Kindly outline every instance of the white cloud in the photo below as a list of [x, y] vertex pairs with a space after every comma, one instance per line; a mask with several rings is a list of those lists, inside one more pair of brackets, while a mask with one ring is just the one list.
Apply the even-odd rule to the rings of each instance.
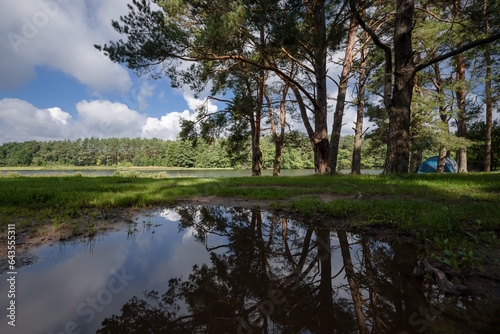
[[[186, 110], [182, 112], [172, 112], [160, 117], [160, 119], [148, 117], [146, 123], [143, 127], [141, 137], [148, 138], [154, 138], [154, 137], [166, 140], [175, 140], [177, 135], [181, 130], [180, 123], [181, 119], [193, 120], [197, 109], [201, 107], [208, 108], [208, 112], [216, 112], [219, 108], [211, 102], [213, 101], [202, 99], [198, 99], [192, 96], [190, 92], [183, 92], [183, 96], [188, 105], [189, 109], [193, 112]], [[146, 89], [150, 89], [147, 86]], [[138, 99], [140, 105], [140, 99]]]
[[72, 129], [68, 122], [72, 116], [58, 108], [43, 109], [39, 109], [27, 102], [22, 100], [5, 98], [0, 101], [0, 142], [34, 140], [61, 139], [72, 137]]
[[165, 220], [173, 222], [179, 222], [181, 218], [181, 216], [173, 209], [163, 209], [160, 213], [159, 215], [164, 218], [165, 218]]
[[83, 137], [89, 137], [94, 136], [102, 138], [117, 137], [139, 137], [141, 133], [142, 129], [146, 122], [146, 116], [139, 114], [136, 110], [129, 109], [127, 105], [120, 103], [115, 103], [105, 100], [97, 100], [89, 102], [84, 100], [76, 104], [76, 108], [78, 112], [79, 120], [79, 126], [84, 129]]
[[47, 109], [53, 119], [58, 121], [65, 125], [67, 125], [69, 120], [72, 118], [71, 115], [63, 111], [59, 108], [57, 107], [53, 107], [55, 108], [49, 108]]
[[[126, 137], [159, 138], [165, 140], [175, 140], [180, 130], [180, 119], [194, 120], [194, 114], [188, 110], [181, 112], [172, 112], [159, 118], [149, 117], [130, 108], [125, 104], [106, 100], [82, 101], [76, 104], [78, 116], [74, 118], [68, 113], [57, 107], [40, 109], [25, 101], [18, 99], [5, 98], [0, 101], [0, 143], [16, 141], [37, 140], [42, 141], [86, 138], [94, 136], [99, 138]], [[350, 108], [344, 118], [345, 124], [343, 134], [353, 134], [352, 127], [355, 116], [354, 108]], [[302, 123], [290, 121], [296, 129], [303, 127]], [[197, 99], [191, 98], [190, 107], [195, 108]], [[209, 110], [215, 111], [217, 107], [209, 104]], [[365, 124], [365, 129], [370, 124]]]
[[78, 116], [74, 118], [68, 113], [57, 107], [45, 109], [40, 109], [25, 101], [18, 99], [5, 98], [0, 101], [0, 144], [5, 142], [34, 140], [43, 141], [85, 138], [94, 136], [99, 138], [122, 137], [137, 138], [135, 137], [151, 138], [155, 137], [166, 140], [175, 140], [177, 135], [180, 131], [180, 118], [193, 119], [193, 115], [187, 110], [181, 113], [173, 112], [157, 118], [149, 117], [129, 108], [126, 104], [106, 100], [82, 101], [76, 104]]
[[0, 66], [0, 88], [14, 89], [34, 78], [36, 66], [44, 66], [64, 72], [94, 90], [126, 92], [131, 88], [131, 80], [126, 69], [118, 64], [113, 63], [101, 53], [94, 48], [93, 44], [103, 44], [116, 37], [116, 33], [112, 32], [111, 21], [128, 12], [126, 5], [129, 1], [121, 0], [109, 0], [105, 1], [87, 0], [26, 0], [20, 1], [0, 0], [1, 11], [0, 16], [0, 52], [2, 59]]
[[166, 115], [161, 117], [160, 119], [148, 117], [146, 123], [143, 127], [141, 137], [148, 138], [154, 138], [154, 137], [167, 140], [175, 140], [177, 135], [181, 131], [180, 124], [180, 118], [189, 119], [193, 119], [193, 117], [188, 110], [183, 111], [185, 112], [180, 113], [176, 112], [172, 112]]
[[182, 243], [186, 243], [190, 241], [190, 239], [193, 239], [197, 234], [197, 232], [195, 228], [191, 226], [189, 227], [188, 227], [182, 237]]
[[188, 105], [189, 109], [195, 112], [197, 109], [202, 107], [207, 109], [209, 110], [207, 111], [212, 113], [217, 111], [218, 107], [217, 106], [213, 104], [211, 100], [202, 99], [198, 99], [186, 92], [185, 93], [184, 91], [183, 96]]

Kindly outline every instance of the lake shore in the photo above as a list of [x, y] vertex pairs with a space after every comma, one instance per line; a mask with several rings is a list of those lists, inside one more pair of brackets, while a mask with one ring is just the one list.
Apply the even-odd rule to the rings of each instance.
[[70, 171], [79, 170], [156, 170], [221, 170], [234, 170], [231, 168], [210, 168], [176, 167], [152, 166], [124, 166], [120, 165], [108, 166], [76, 166], [54, 165], [50, 165], [46, 166], [37, 166], [15, 167], [0, 167], [0, 171], [9, 171], [13, 170], [26, 171], [35, 170], [33, 171], [48, 170], [66, 170]]
[[[184, 177], [195, 178], [219, 178], [242, 177], [249, 177], [253, 172], [249, 169], [215, 168], [185, 168], [150, 166], [121, 167], [114, 169], [98, 168], [90, 167], [86, 169], [77, 169], [77, 167], [67, 167], [60, 169], [54, 169], [42, 168], [34, 169], [27, 167], [19, 167], [18, 169], [0, 168], [0, 176], [15, 176], [18, 174], [22, 176], [64, 176], [79, 175], [96, 177], [105, 176], [144, 177], [167, 178], [180, 178]], [[314, 169], [281, 169], [281, 176], [287, 177], [306, 176], [314, 175]], [[382, 173], [383, 169], [361, 169], [361, 175], [377, 175]], [[273, 176], [273, 170], [271, 169], [262, 169], [262, 176]], [[339, 171], [340, 174], [350, 174], [351, 169], [344, 169]]]
[[[64, 176], [68, 175], [81, 174], [85, 176], [129, 176], [133, 175], [136, 177], [157, 177], [161, 178], [170, 177], [244, 177], [251, 176], [252, 173], [250, 169], [216, 168], [189, 168], [150, 166], [135, 166], [127, 167], [123, 166], [107, 167], [99, 167], [95, 166], [91, 167], [81, 168], [74, 166], [59, 166], [62, 168], [40, 167], [36, 168], [26, 167], [18, 167], [14, 169], [6, 167], [0, 168], [0, 175], [14, 174], [19, 174], [23, 176]], [[313, 169], [282, 169], [282, 176], [302, 176], [315, 174]], [[272, 176], [272, 169], [263, 169], [262, 176]], [[363, 173], [376, 174], [381, 173], [381, 170], [367, 170]], [[351, 172], [345, 170], [343, 173]]]
[[12, 167], [0, 167], [0, 171], [27, 171], [34, 170], [32, 171], [51, 170], [69, 171], [80, 170], [231, 170], [234, 168], [202, 168], [174, 167], [152, 166], [111, 166], [71, 166], [53, 165], [48, 166], [44, 166]]
[[[0, 177], [0, 221], [2, 229], [1, 245], [6, 245], [7, 226], [15, 223], [21, 250], [47, 243], [79, 237], [88, 237], [128, 222], [137, 211], [159, 207], [172, 207], [180, 205], [220, 205], [244, 207], [258, 207], [265, 210], [296, 217], [305, 223], [325, 227], [340, 228], [351, 231], [366, 231], [386, 240], [411, 240], [417, 247], [421, 247], [438, 262], [461, 275], [488, 270], [499, 275], [500, 189], [500, 173], [450, 174], [354, 176], [350, 175], [285, 177], [184, 178], [129, 177], [125, 176], [103, 177], [70, 176], [44, 177], [13, 175]], [[2, 251], [3, 258], [7, 251]]]

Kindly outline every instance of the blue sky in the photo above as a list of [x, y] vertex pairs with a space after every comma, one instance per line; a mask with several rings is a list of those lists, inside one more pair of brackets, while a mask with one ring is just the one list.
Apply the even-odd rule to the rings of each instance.
[[166, 111], [183, 111], [190, 108], [182, 90], [171, 89], [168, 79], [154, 80], [138, 77], [130, 70], [126, 70], [132, 82], [131, 88], [127, 91], [95, 91], [64, 72], [54, 69], [50, 69], [46, 66], [35, 67], [36, 77], [17, 88], [0, 89], [0, 97], [5, 98], [18, 99], [26, 101], [41, 109], [51, 108], [56, 106], [74, 116], [78, 115], [76, 107], [77, 103], [83, 100], [105, 100], [125, 104], [130, 108], [148, 116], [159, 118], [164, 115]]
[[[39, 140], [43, 141], [84, 138], [93, 136], [102, 138], [117, 137], [133, 137], [175, 139], [180, 130], [179, 123], [180, 118], [193, 119], [194, 110], [205, 101], [207, 94], [201, 94], [198, 99], [190, 89], [172, 89], [168, 79], [151, 80], [146, 77], [138, 77], [123, 65], [114, 63], [94, 48], [94, 44], [102, 44], [122, 38], [111, 26], [111, 22], [128, 13], [127, 5], [132, 0], [0, 0], [0, 143], [15, 141]], [[351, 134], [356, 112], [353, 107], [348, 107], [344, 116], [343, 134]], [[339, 75], [340, 67], [331, 63], [329, 67], [329, 73], [333, 78]], [[208, 107], [210, 111], [221, 110], [225, 105], [209, 102]], [[303, 125], [289, 118], [291, 127], [304, 132]], [[329, 82], [329, 96], [336, 97], [337, 89], [333, 82]], [[333, 120], [333, 112], [329, 112], [329, 125]], [[365, 119], [365, 128], [370, 125]], [[329, 109], [333, 111], [334, 101]], [[344, 57], [342, 51], [337, 56]]]
[[[94, 48], [93, 44], [103, 44], [120, 37], [111, 26], [111, 20], [116, 20], [127, 13], [129, 0], [26, 0], [20, 1], [0, 0], [0, 143], [12, 141], [77, 139], [93, 136], [102, 137], [134, 137], [174, 139], [179, 131], [179, 118], [193, 118], [193, 110], [204, 101], [204, 95], [197, 99], [189, 89], [172, 89], [167, 79], [151, 80], [146, 77], [138, 77], [124, 66], [114, 63]], [[210, 104], [210, 109], [215, 110], [217, 106]]]

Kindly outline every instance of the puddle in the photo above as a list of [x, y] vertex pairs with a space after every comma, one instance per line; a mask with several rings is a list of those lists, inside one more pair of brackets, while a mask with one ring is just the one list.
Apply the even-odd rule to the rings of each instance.
[[[282, 333], [473, 333], [500, 332], [498, 323], [499, 307], [498, 303], [471, 296], [456, 297], [442, 293], [431, 278], [413, 274], [423, 257], [412, 245], [382, 243], [367, 236], [351, 234], [340, 231], [319, 230], [296, 221], [257, 210], [226, 207], [186, 206], [174, 209], [158, 210], [137, 217], [137, 223], [124, 230], [89, 240], [55, 245], [36, 249], [27, 265], [18, 269], [16, 279], [16, 327], [10, 327], [4, 314], [0, 324], [1, 333]], [[0, 307], [6, 313], [8, 284], [5, 278], [0, 283], [1, 292]]]

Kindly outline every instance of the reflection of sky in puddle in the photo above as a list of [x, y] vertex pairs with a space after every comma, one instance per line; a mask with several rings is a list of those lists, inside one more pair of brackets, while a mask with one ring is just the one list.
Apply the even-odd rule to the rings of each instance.
[[[292, 267], [304, 262], [299, 279], [301, 287], [296, 296], [290, 294], [290, 300], [307, 296], [310, 292], [312, 305], [319, 301], [321, 268], [325, 264], [319, 256], [321, 247], [320, 232], [312, 227], [255, 210], [214, 207], [185, 207], [174, 210], [163, 209], [139, 215], [130, 229], [110, 233], [90, 241], [80, 241], [34, 249], [39, 261], [31, 265], [18, 269], [16, 299], [17, 315], [15, 328], [8, 326], [6, 319], [0, 322], [0, 333], [93, 333], [100, 328], [103, 320], [113, 315], [120, 315], [122, 307], [135, 296], [144, 299], [143, 292], [155, 290], [161, 293], [167, 292], [169, 279], [178, 278], [188, 282], [191, 273], [199, 279], [207, 277], [194, 275], [193, 266], [206, 264], [213, 269], [210, 253], [226, 256], [236, 262], [228, 262], [227, 273], [232, 281], [224, 281], [224, 277], [214, 277], [214, 291], [225, 291], [225, 284], [238, 291], [238, 284], [244, 284], [244, 308], [250, 309], [269, 297], [259, 294], [260, 284], [269, 289], [293, 289], [284, 287], [287, 279], [297, 274]], [[428, 305], [427, 301], [433, 298], [431, 293], [425, 298], [423, 281], [411, 277], [410, 273], [417, 264], [417, 251], [404, 246], [390, 245], [364, 237], [337, 232], [326, 232], [330, 236], [332, 284], [322, 291], [332, 291], [337, 316], [344, 316], [343, 323], [353, 323], [354, 310], [340, 245], [346, 250], [349, 246], [350, 258], [360, 284], [359, 292], [366, 304], [371, 302], [364, 246], [369, 248], [375, 269], [372, 275], [381, 285], [372, 290], [378, 293], [377, 305], [381, 317], [393, 326], [408, 323], [409, 315]], [[2, 278], [0, 289], [4, 295], [0, 300], [0, 306], [4, 311], [7, 306], [7, 280]], [[187, 312], [185, 300], [180, 299], [177, 305], [184, 316]], [[263, 257], [269, 281], [263, 278], [260, 262]], [[258, 220], [262, 218], [261, 231], [263, 238], [259, 242], [258, 227]], [[304, 310], [309, 322], [311, 315], [308, 309]], [[268, 326], [273, 325], [278, 318], [271, 318]], [[349, 245], [341, 242], [341, 236], [346, 237]], [[288, 318], [275, 325], [280, 326], [288, 322]], [[402, 329], [422, 329], [413, 325]], [[302, 311], [290, 317], [300, 318]], [[236, 276], [238, 272], [244, 272], [245, 277]], [[226, 296], [216, 295], [217, 300]], [[303, 320], [290, 319], [298, 323]], [[281, 226], [286, 226], [284, 234]], [[425, 290], [429, 292], [430, 284]]]
[[[163, 210], [158, 215], [145, 217], [145, 220], [153, 226], [147, 227], [139, 218], [138, 229], [133, 236], [128, 236], [127, 231], [107, 234], [92, 244], [77, 242], [40, 248], [37, 252], [40, 258], [40, 262], [18, 270], [16, 301], [17, 310], [16, 327], [8, 326], [5, 320], [0, 322], [0, 333], [63, 333], [72, 328], [72, 320], [82, 329], [82, 333], [94, 333], [100, 326], [103, 319], [119, 312], [122, 306], [134, 295], [141, 296], [143, 291], [155, 289], [164, 290], [170, 278], [189, 275], [194, 264], [209, 263], [209, 256], [204, 246], [194, 241], [191, 230], [178, 232], [176, 219], [180, 218], [175, 211]], [[0, 298], [0, 306], [4, 311], [7, 306], [7, 298]], [[0, 291], [7, 291], [7, 282], [4, 278], [0, 284]], [[110, 291], [108, 284], [115, 293], [110, 293], [102, 290]], [[120, 282], [116, 275], [120, 276], [125, 283]], [[100, 301], [106, 304], [102, 308]]]

